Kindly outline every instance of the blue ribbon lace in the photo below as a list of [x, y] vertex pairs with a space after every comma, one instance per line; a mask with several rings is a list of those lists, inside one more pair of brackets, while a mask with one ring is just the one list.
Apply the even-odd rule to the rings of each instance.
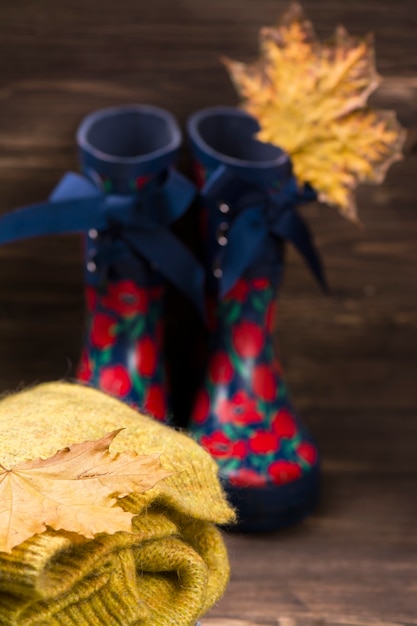
[[[0, 217], [0, 245], [40, 235], [87, 232], [92, 229], [98, 232], [116, 232], [118, 241], [135, 253], [146, 260], [177, 288], [189, 297], [199, 311], [203, 314], [204, 292], [204, 271], [193, 255], [183, 246], [169, 229], [170, 225], [185, 213], [195, 195], [195, 188], [185, 177], [170, 168], [160, 184], [130, 195], [120, 194], [106, 194], [89, 178], [72, 172], [65, 174], [47, 201], [15, 210]], [[110, 260], [103, 259], [104, 264]]]
[[[227, 242], [220, 259], [219, 296], [224, 296], [234, 285], [247, 269], [251, 267], [264, 248], [268, 237], [272, 235], [277, 238], [277, 245], [280, 240], [289, 241], [298, 249], [315, 277], [325, 292], [329, 292], [321, 259], [315, 247], [311, 233], [306, 223], [296, 210], [296, 205], [317, 199], [314, 190], [309, 186], [299, 189], [295, 177], [291, 175], [278, 190], [264, 188], [260, 186], [256, 189], [252, 183], [243, 193], [231, 194], [230, 208], [233, 213], [227, 233]], [[221, 197], [227, 203], [230, 189], [244, 189], [245, 184], [232, 169], [221, 164], [209, 177], [201, 191], [203, 204], [213, 210], [213, 206]]]

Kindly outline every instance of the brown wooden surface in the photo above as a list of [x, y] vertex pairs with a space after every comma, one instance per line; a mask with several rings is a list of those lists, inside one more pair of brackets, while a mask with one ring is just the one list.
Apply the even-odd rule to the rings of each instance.
[[[313, 205], [303, 210], [314, 231], [335, 294], [324, 299], [295, 253], [289, 251], [287, 276], [282, 292], [277, 341], [295, 402], [319, 441], [323, 456], [324, 479], [322, 502], [316, 514], [300, 527], [271, 536], [227, 538], [233, 571], [228, 593], [203, 623], [207, 626], [407, 626], [417, 625], [417, 154], [415, 150], [417, 121], [417, 48], [415, 2], [379, 0], [306, 0], [305, 5], [321, 36], [327, 36], [340, 21], [355, 34], [375, 31], [379, 71], [388, 77], [376, 97], [377, 102], [397, 109], [404, 124], [411, 129], [406, 160], [394, 165], [382, 187], [361, 189], [358, 200], [365, 229], [359, 230], [347, 224], [330, 208]], [[223, 53], [246, 61], [256, 54], [258, 27], [274, 22], [286, 4], [277, 0], [184, 0], [176, 1], [105, 0], [1, 0], [0, 11], [0, 212], [44, 198], [67, 168], [76, 168], [75, 129], [81, 118], [95, 108], [137, 101], [167, 107], [183, 122], [189, 113], [204, 106], [235, 103], [235, 96], [217, 57]], [[80, 241], [75, 237], [56, 237], [26, 242], [0, 248], [0, 391], [72, 375], [82, 342], [83, 304]]]

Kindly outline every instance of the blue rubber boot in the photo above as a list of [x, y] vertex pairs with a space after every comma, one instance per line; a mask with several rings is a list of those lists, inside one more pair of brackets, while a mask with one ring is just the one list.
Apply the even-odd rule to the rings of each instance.
[[[186, 291], [183, 264], [187, 262], [190, 270], [195, 262], [166, 226], [180, 216], [193, 194], [191, 184], [172, 169], [181, 141], [181, 134], [174, 118], [167, 112], [156, 107], [143, 105], [103, 110], [87, 116], [80, 125], [77, 135], [82, 170], [109, 197], [113, 194], [132, 194], [137, 200], [137, 210], [126, 216], [126, 225], [115, 220], [104, 229], [90, 229], [86, 235], [85, 275], [87, 308], [87, 320], [84, 346], [77, 378], [124, 400], [160, 420], [166, 421], [170, 413], [168, 387], [164, 356], [164, 299], [167, 280], [171, 279]], [[134, 238], [142, 250], [133, 249]]]
[[190, 427], [194, 436], [218, 462], [222, 481], [232, 503], [239, 512], [238, 530], [251, 532], [270, 531], [298, 522], [313, 510], [319, 494], [319, 456], [315, 443], [293, 408], [274, 349], [272, 333], [275, 299], [282, 278], [284, 241], [291, 241], [303, 255], [319, 281], [324, 285], [322, 269], [308, 230], [295, 208], [298, 203], [315, 197], [310, 189], [297, 187], [288, 156], [277, 147], [257, 141], [254, 136], [260, 127], [249, 114], [231, 108], [221, 107], [201, 111], [193, 115], [188, 122], [188, 132], [194, 157], [197, 181], [200, 187], [201, 221], [205, 252], [209, 338], [205, 375], [195, 401]]
[[195, 186], [173, 168], [182, 140], [181, 133], [173, 116], [163, 109], [145, 105], [129, 105], [97, 111], [87, 116], [78, 128], [77, 137], [82, 174], [67, 173], [46, 202], [13, 211], [0, 219], [0, 244], [39, 235], [63, 233], [83, 233], [85, 242], [85, 279], [88, 311], [84, 346], [78, 374], [79, 379], [116, 396], [161, 420], [166, 420], [169, 413], [164, 365], [163, 329], [165, 285], [170, 282], [202, 309], [204, 272], [190, 252], [179, 242], [170, 226], [184, 214], [195, 196]]

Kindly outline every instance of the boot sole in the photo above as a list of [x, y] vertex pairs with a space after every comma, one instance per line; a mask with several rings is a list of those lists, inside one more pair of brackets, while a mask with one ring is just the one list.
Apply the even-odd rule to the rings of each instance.
[[300, 479], [283, 485], [269, 485], [265, 487], [235, 487], [223, 479], [222, 484], [231, 505], [236, 509], [238, 518], [236, 524], [226, 527], [227, 531], [248, 533], [271, 532], [297, 524], [313, 512], [318, 502], [320, 491], [320, 473], [319, 466], [314, 466], [307, 475]]

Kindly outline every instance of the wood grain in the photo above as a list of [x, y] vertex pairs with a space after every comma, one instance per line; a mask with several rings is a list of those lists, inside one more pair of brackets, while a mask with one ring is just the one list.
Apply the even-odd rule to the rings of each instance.
[[[339, 22], [358, 36], [374, 30], [379, 70], [386, 78], [372, 100], [377, 105], [395, 109], [409, 132], [405, 159], [393, 166], [382, 186], [361, 188], [357, 198], [364, 229], [347, 225], [332, 209], [314, 204], [304, 208], [325, 263], [333, 295], [322, 296], [299, 257], [290, 248], [275, 337], [296, 405], [315, 434], [322, 450], [324, 475], [321, 505], [315, 515], [302, 526], [279, 534], [260, 537], [227, 536], [233, 575], [225, 597], [204, 621], [203, 626], [411, 626], [417, 624], [417, 246], [417, 46], [414, 0], [348, 0], [305, 0], [305, 7], [320, 36], [329, 36]], [[148, 102], [170, 109], [183, 124], [190, 113], [205, 106], [236, 103], [236, 97], [218, 58], [222, 54], [246, 61], [256, 56], [258, 27], [275, 22], [287, 3], [279, 0], [179, 0], [173, 1], [111, 0], [3, 0], [0, 6], [0, 213], [45, 198], [65, 171], [78, 168], [74, 134], [81, 117], [96, 108], [132, 102]], [[81, 242], [75, 235], [33, 240], [0, 248], [0, 393], [41, 381], [73, 376], [81, 347], [84, 315]], [[182, 319], [189, 320], [184, 305], [173, 297], [167, 324], [182, 341], [187, 341]], [[184, 149], [180, 166], [187, 173], [190, 161]], [[193, 244], [189, 223], [179, 230]], [[176, 356], [177, 371], [183, 367]]]

